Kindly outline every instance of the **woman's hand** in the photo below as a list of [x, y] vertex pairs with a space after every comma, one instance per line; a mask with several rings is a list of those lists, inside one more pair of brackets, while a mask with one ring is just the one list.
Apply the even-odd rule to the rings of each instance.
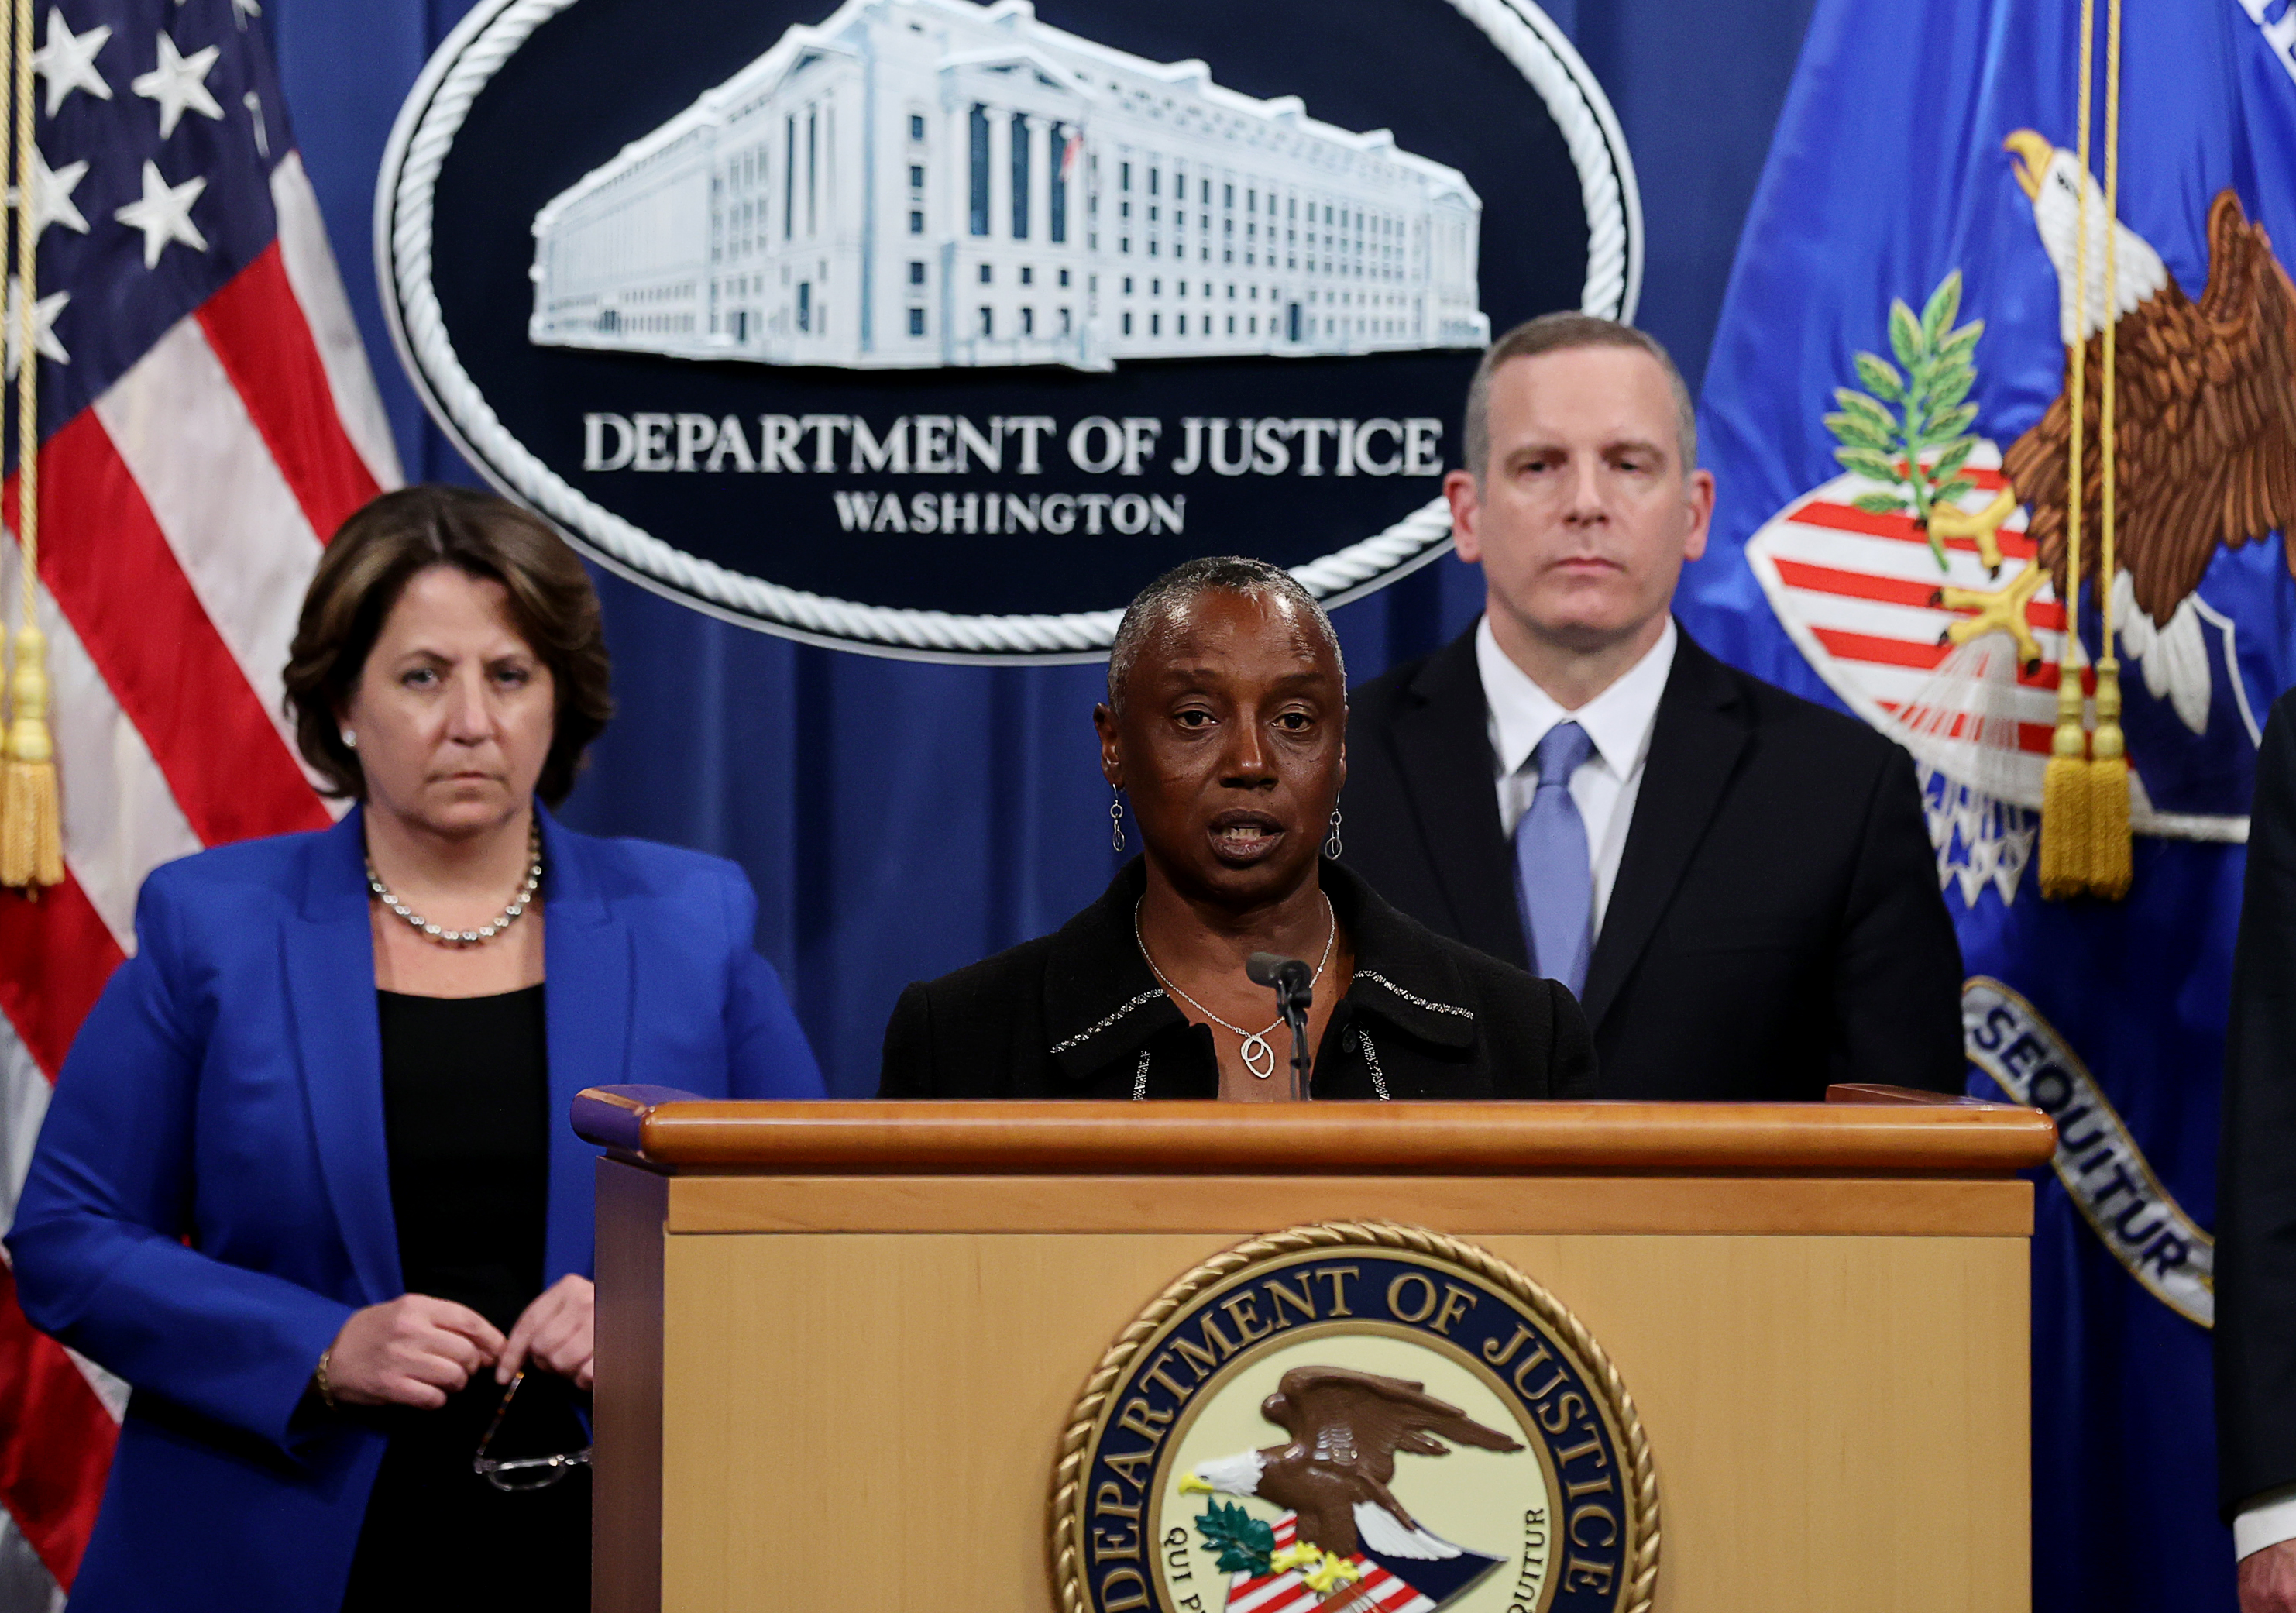
[[463, 1304], [430, 1296], [409, 1294], [354, 1313], [335, 1338], [327, 1358], [327, 1384], [335, 1401], [357, 1404], [398, 1404], [436, 1410], [504, 1350], [504, 1337], [484, 1318]]
[[568, 1378], [586, 1393], [593, 1387], [594, 1337], [594, 1287], [591, 1280], [570, 1273], [548, 1288], [525, 1309], [496, 1360], [496, 1379], [505, 1384], [529, 1358], [542, 1367]]

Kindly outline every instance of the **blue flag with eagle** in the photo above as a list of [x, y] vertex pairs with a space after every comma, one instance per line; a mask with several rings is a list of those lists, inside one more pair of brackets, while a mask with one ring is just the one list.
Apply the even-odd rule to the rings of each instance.
[[[1702, 399], [1702, 458], [1720, 484], [1712, 543], [1677, 599], [1689, 630], [1735, 663], [1812, 697], [1839, 704], [1906, 745], [1918, 761], [1939, 869], [1967, 963], [1964, 1014], [1973, 1092], [2038, 1103], [2058, 1119], [2061, 1148], [2038, 1194], [2033, 1291], [2035, 1595], [2043, 1611], [2232, 1608], [2231, 1538], [2217, 1515], [2209, 1355], [2215, 1157], [2230, 966], [2260, 722], [2273, 697], [2296, 680], [2296, 587], [2280, 528], [2296, 523], [2296, 297], [2285, 270], [2296, 236], [2296, 10], [2291, 0], [2126, 0], [2116, 224], [2103, 195], [2107, 0], [2095, 6], [2095, 131], [2087, 170], [2079, 158], [2080, 7], [2057, 0], [1819, 1], [1734, 271]], [[2042, 901], [2036, 840], [2062, 663], [2090, 680], [2108, 605], [2122, 665], [2136, 875], [2126, 900]], [[2113, 574], [2097, 588], [2099, 339], [2112, 325], [2118, 368], [2118, 542]], [[2071, 344], [2087, 355], [2083, 594], [2073, 644], [2061, 593], [2066, 562]]]

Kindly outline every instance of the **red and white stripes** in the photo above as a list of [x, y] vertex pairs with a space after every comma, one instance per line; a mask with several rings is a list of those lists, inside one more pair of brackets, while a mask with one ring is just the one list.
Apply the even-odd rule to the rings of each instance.
[[[324, 540], [356, 508], [400, 479], [398, 459], [306, 175], [291, 154], [271, 179], [280, 238], [202, 308], [180, 324], [42, 450], [41, 588], [65, 812], [66, 883], [33, 899], [0, 893], [0, 1222], [11, 1217], [49, 1090], [81, 1020], [133, 942], [133, 905], [143, 878], [159, 863], [219, 842], [326, 825], [332, 813], [298, 761], [280, 701], [286, 650]], [[0, 1262], [0, 1505], [57, 1587], [69, 1588], [92, 1526], [116, 1433], [121, 1387], [29, 1326]], [[12, 546], [2, 596], [16, 593]]]
[[[1223, 1613], [1316, 1613], [1332, 1599], [1309, 1588], [1299, 1569], [1291, 1569], [1261, 1577], [1242, 1573], [1232, 1576]], [[1344, 1599], [1349, 1613], [1434, 1613], [1435, 1602], [1358, 1551], [1349, 1560], [1359, 1576]], [[1285, 1511], [1272, 1525], [1275, 1549], [1280, 1551], [1294, 1544], [1297, 1514]]]

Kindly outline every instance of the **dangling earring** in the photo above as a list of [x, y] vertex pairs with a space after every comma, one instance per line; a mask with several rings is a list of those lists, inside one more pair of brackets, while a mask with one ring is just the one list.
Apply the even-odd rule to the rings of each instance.
[[1342, 843], [1341, 835], [1341, 813], [1336, 807], [1331, 816], [1329, 835], [1324, 849], [1326, 856], [1335, 860], [1342, 855]]
[[1120, 854], [1127, 850], [1127, 841], [1123, 825], [1124, 811], [1120, 794], [1114, 793], [1112, 786], [1112, 799], [1109, 812], [1111, 822], [1111, 841], [1113, 851]]

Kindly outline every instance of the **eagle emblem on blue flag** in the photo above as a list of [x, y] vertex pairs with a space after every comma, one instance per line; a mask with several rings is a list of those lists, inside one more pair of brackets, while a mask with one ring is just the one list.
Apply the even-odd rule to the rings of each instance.
[[[1986, 432], [1974, 390], [1985, 321], [1956, 324], [1964, 288], [1957, 269], [1930, 291], [1919, 311], [1900, 299], [1887, 312], [1888, 356], [1858, 350], [1825, 418], [1842, 473], [1784, 508], [1750, 539], [1745, 554], [1778, 616], [1818, 674], [1857, 712], [1907, 745], [1922, 765], [1941, 868], [1972, 901], [1988, 884], [2012, 901], [2034, 847], [2063, 657], [2070, 655], [2094, 700], [2089, 649], [2065, 633], [2073, 402], [2069, 386], [2005, 450]], [[2029, 128], [2007, 136], [2005, 174], [2030, 202], [2035, 243], [2058, 282], [2062, 334], [2096, 377], [2108, 325], [2118, 345], [2115, 567], [2104, 580], [2120, 653], [2137, 673], [2127, 704], [2132, 825], [2138, 833], [2223, 839], [2243, 816], [2260, 713], [2240, 671], [2237, 622], [2197, 591], [2216, 554], [2264, 540], [2296, 514], [2296, 286], [2230, 188], [2209, 210], [2210, 276], [2193, 299], [2141, 234], [2110, 217], [2095, 178], [2068, 152]], [[2101, 385], [2086, 389], [2081, 575], [2103, 574]], [[2117, 275], [2107, 303], [2108, 236]]]

